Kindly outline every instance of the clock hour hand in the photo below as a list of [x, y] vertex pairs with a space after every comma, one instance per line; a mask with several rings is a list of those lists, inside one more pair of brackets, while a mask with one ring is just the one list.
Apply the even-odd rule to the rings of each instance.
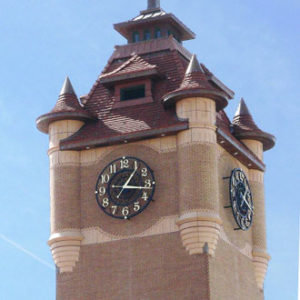
[[120, 186], [112, 185], [112, 188], [116, 188], [129, 189], [154, 189], [151, 187], [135, 186], [129, 186], [131, 185], [124, 186]]

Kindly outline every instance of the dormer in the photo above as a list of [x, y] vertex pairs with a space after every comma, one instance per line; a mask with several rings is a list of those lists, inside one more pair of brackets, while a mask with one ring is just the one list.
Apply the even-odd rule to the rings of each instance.
[[100, 82], [109, 89], [110, 89], [115, 99], [115, 103], [113, 108], [117, 108], [143, 104], [153, 102], [152, 91], [152, 79], [161, 77], [160, 76], [156, 65], [151, 65], [139, 56], [135, 54], [120, 66], [111, 72], [102, 74], [100, 77]]

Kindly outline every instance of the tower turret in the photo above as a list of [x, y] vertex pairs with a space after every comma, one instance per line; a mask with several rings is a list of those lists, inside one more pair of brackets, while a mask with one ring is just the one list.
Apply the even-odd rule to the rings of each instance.
[[49, 133], [49, 125], [55, 121], [66, 120], [77, 120], [82, 122], [83, 125], [85, 121], [92, 120], [93, 118], [88, 112], [83, 109], [78, 100], [71, 83], [69, 77], [66, 77], [63, 85], [58, 99], [53, 109], [48, 113], [41, 116], [37, 118], [36, 123], [39, 130], [45, 133]]
[[218, 87], [211, 79], [209, 72], [204, 72], [204, 66], [199, 64], [196, 55], [193, 55], [186, 71], [182, 82], [179, 88], [171, 92], [163, 97], [163, 102], [166, 107], [168, 107], [180, 100], [189, 97], [206, 97], [212, 100], [216, 103], [216, 110], [218, 111], [226, 107], [229, 99], [232, 99], [234, 93], [229, 93], [228, 90], [219, 85]]
[[[260, 289], [263, 289], [263, 285], [268, 264], [270, 257], [267, 252], [266, 237], [265, 207], [264, 188], [264, 172], [259, 170], [251, 169], [249, 171], [249, 181], [250, 183], [254, 201], [255, 212], [253, 222], [252, 237], [253, 235], [253, 251], [252, 253], [255, 272], [257, 283]], [[275, 144], [275, 140], [274, 136], [261, 130], [255, 123], [251, 114], [243, 98], [242, 97], [232, 123], [233, 127], [233, 134], [241, 141], [261, 160], [263, 160], [263, 151], [266, 151], [272, 148]]]
[[209, 81], [202, 67], [199, 63], [195, 55], [193, 55], [188, 66], [180, 88], [164, 97], [164, 104], [170, 106], [175, 104], [178, 117], [182, 119], [188, 119], [189, 123], [189, 129], [181, 132], [177, 136], [178, 153], [180, 214], [178, 223], [183, 244], [190, 254], [199, 254], [208, 253], [213, 256], [215, 252], [220, 232], [221, 219], [219, 215], [217, 167], [216, 119], [216, 106], [224, 107], [227, 103], [227, 99], [225, 93], [216, 89]]
[[71, 272], [79, 256], [80, 242], [82, 238], [80, 231], [80, 153], [76, 151], [60, 151], [60, 141], [76, 133], [87, 121], [92, 119], [89, 113], [83, 109], [78, 100], [72, 85], [68, 77], [64, 81], [57, 103], [54, 108], [50, 112], [39, 117], [36, 122], [39, 130], [49, 134], [49, 149], [48, 153], [50, 162], [50, 214], [51, 220], [50, 224], [51, 230], [51, 235], [48, 243], [51, 249], [54, 261], [61, 272]]

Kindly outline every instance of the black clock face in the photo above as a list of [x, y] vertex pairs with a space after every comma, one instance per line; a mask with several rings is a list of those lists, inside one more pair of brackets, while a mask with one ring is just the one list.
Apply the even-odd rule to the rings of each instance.
[[237, 224], [238, 224], [239, 228], [245, 231], [251, 227], [253, 218], [254, 210], [252, 196], [249, 184], [246, 176], [244, 172], [240, 169], [234, 169], [231, 174], [230, 179], [230, 197], [233, 214]]
[[98, 177], [95, 191], [97, 202], [101, 209], [109, 216], [120, 219], [129, 219], [141, 213], [149, 204], [152, 200], [156, 184], [153, 172], [145, 162], [135, 157], [123, 157], [115, 160], [105, 167]]

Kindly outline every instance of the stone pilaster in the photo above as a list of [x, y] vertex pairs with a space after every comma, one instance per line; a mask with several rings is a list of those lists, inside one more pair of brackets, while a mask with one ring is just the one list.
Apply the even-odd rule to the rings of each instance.
[[207, 98], [196, 97], [194, 98], [186, 98], [176, 103], [176, 110], [179, 118], [189, 118], [189, 130], [184, 131], [179, 133], [177, 137], [178, 155], [178, 160], [180, 215], [178, 223], [183, 244], [190, 254], [200, 254], [206, 252], [213, 256], [215, 251], [220, 231], [220, 226], [221, 222], [218, 211], [217, 149], [215, 128], [216, 114], [216, 106], [214, 101]]
[[51, 235], [48, 243], [51, 249], [54, 260], [60, 272], [71, 272], [79, 258], [80, 245], [82, 238], [80, 231], [80, 153], [76, 151], [59, 151], [59, 144], [60, 140], [69, 136], [78, 131], [83, 124], [81, 121], [69, 120], [52, 122], [49, 127], [49, 133], [50, 143], [48, 152], [50, 161], [50, 195]]

